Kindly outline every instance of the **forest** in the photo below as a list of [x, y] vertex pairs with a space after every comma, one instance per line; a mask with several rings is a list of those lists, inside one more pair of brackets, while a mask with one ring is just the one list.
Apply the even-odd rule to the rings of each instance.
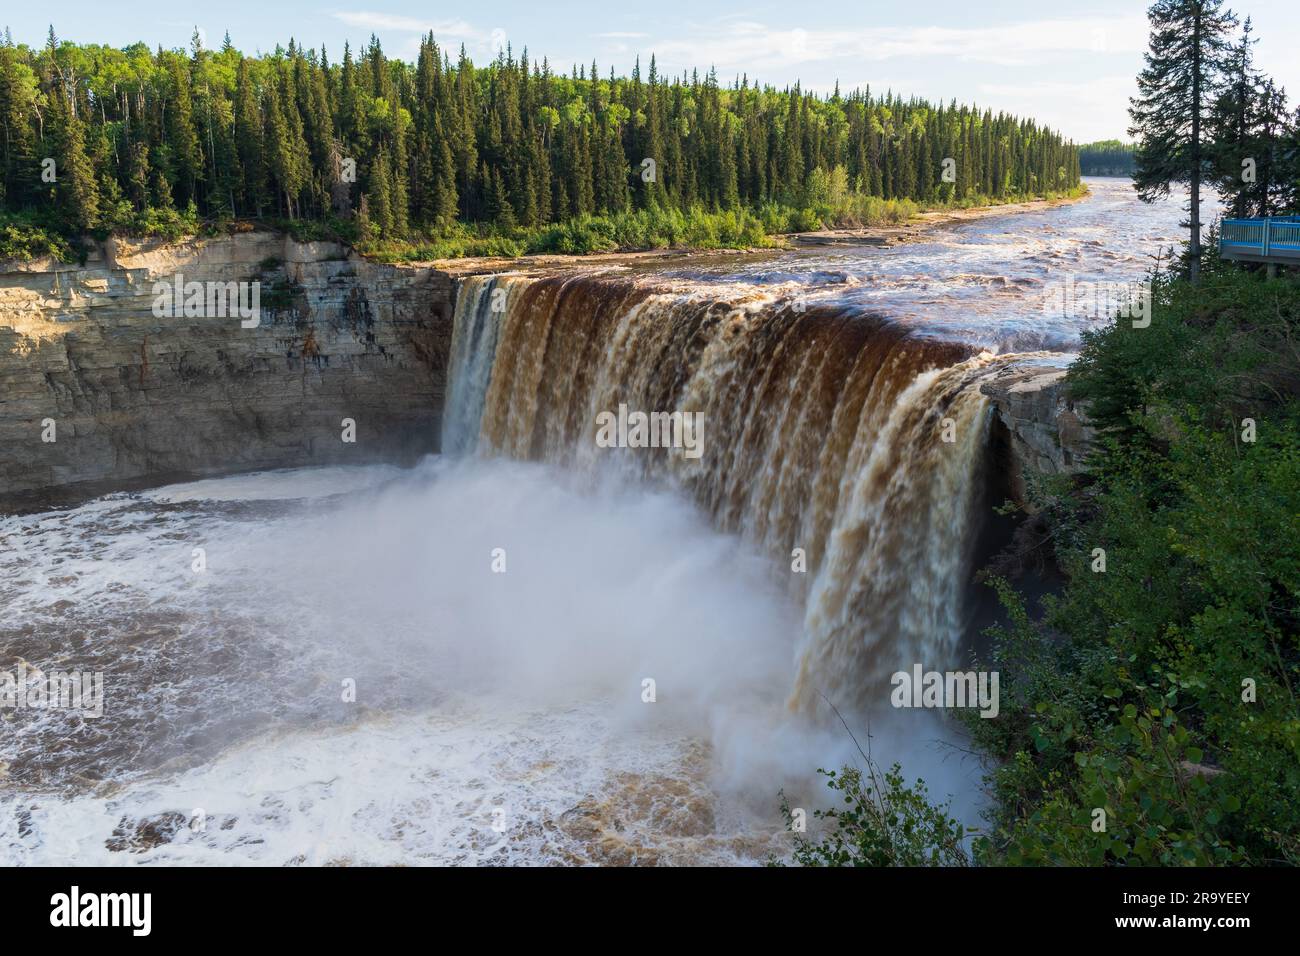
[[595, 62], [563, 72], [507, 48], [482, 68], [424, 37], [415, 64], [387, 57], [377, 39], [336, 59], [293, 42], [265, 56], [245, 57], [227, 37], [219, 50], [205, 49], [196, 31], [189, 51], [60, 42], [52, 28], [41, 49], [14, 43], [7, 30], [0, 51], [0, 253], [15, 256], [67, 252], [66, 242], [86, 233], [172, 234], [235, 221], [275, 223], [306, 235], [333, 235], [378, 252], [425, 242], [424, 252], [520, 252], [526, 245], [576, 253], [611, 246], [756, 244], [769, 233], [904, 218], [921, 205], [984, 204], [1078, 189], [1080, 172], [1074, 145], [1029, 119], [862, 89], [821, 97], [795, 86], [779, 91], [741, 76], [724, 86], [714, 71], [669, 77], [638, 63], [628, 78], [601, 73]]
[[1081, 174], [1085, 176], [1132, 176], [1136, 168], [1133, 145], [1113, 139], [1086, 144], [1079, 146], [1079, 158]]

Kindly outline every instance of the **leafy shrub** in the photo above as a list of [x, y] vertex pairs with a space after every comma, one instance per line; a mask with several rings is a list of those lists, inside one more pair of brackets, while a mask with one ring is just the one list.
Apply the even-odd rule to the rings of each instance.
[[[947, 805], [932, 804], [923, 780], [907, 786], [898, 763], [884, 772], [865, 753], [866, 770], [849, 765], [837, 771], [819, 770], [830, 789], [837, 794], [844, 807], [815, 811], [814, 818], [827, 825], [827, 832], [814, 840], [795, 832], [791, 862], [803, 866], [962, 866], [970, 861], [963, 845], [966, 833], [961, 825], [949, 815]], [[780, 806], [788, 828], [793, 829], [793, 813], [783, 793]], [[771, 865], [783, 865], [783, 861], [771, 859]]]
[[25, 261], [49, 256], [61, 261], [71, 261], [75, 256], [72, 246], [67, 239], [47, 224], [41, 223], [32, 217], [19, 214], [1, 214], [0, 219], [0, 260], [16, 260]]

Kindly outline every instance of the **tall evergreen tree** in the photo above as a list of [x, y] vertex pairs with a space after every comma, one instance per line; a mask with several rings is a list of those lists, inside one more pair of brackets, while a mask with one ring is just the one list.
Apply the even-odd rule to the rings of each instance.
[[1264, 216], [1274, 215], [1288, 205], [1287, 173], [1300, 169], [1300, 151], [1288, 146], [1287, 139], [1290, 118], [1288, 113], [1286, 92], [1270, 78], [1265, 78], [1258, 90], [1255, 136], [1256, 180], [1249, 191], [1248, 207], [1257, 215]]
[[308, 155], [303, 133], [301, 116], [294, 104], [287, 73], [281, 72], [278, 84], [273, 78], [268, 85], [268, 132], [267, 136], [268, 168], [276, 183], [279, 196], [284, 200], [284, 214], [292, 219], [297, 215], [301, 191], [307, 182]]
[[265, 124], [247, 60], [241, 57], [237, 70], [234, 119], [236, 140], [242, 176], [237, 195], [239, 214], [262, 216], [267, 197], [267, 170], [263, 131]]
[[58, 184], [55, 191], [59, 208], [66, 222], [79, 231], [87, 231], [95, 225], [98, 219], [100, 197], [93, 166], [85, 149], [84, 125], [66, 105], [59, 111], [58, 120], [61, 128], [57, 137], [58, 144], [57, 155]]
[[1257, 120], [1263, 80], [1253, 67], [1252, 21], [1247, 17], [1239, 40], [1228, 48], [1223, 59], [1223, 83], [1209, 116], [1208, 131], [1216, 166], [1214, 183], [1237, 217], [1248, 216], [1251, 188], [1258, 169], [1259, 138], [1257, 134]]
[[1151, 33], [1143, 71], [1138, 78], [1138, 96], [1131, 100], [1129, 135], [1137, 139], [1135, 185], [1142, 201], [1151, 202], [1169, 195], [1172, 184], [1186, 184], [1189, 188], [1189, 274], [1194, 283], [1198, 277], [1201, 252], [1201, 227], [1200, 208], [1202, 183], [1213, 176], [1212, 153], [1206, 138], [1207, 112], [1222, 79], [1230, 32], [1237, 22], [1220, 0], [1156, 0], [1148, 10]]
[[174, 194], [183, 203], [197, 201], [199, 180], [203, 177], [203, 159], [195, 124], [192, 105], [191, 76], [186, 64], [179, 56], [170, 56], [169, 66], [171, 99], [167, 113], [167, 141], [174, 164]]
[[32, 201], [36, 191], [36, 137], [32, 122], [36, 114], [38, 89], [37, 75], [10, 44], [0, 47], [0, 200], [17, 209]]

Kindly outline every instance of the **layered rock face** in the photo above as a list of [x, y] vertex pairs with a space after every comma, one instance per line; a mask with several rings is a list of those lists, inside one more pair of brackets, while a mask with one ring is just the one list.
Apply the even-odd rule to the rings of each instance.
[[998, 463], [1011, 498], [1033, 510], [1027, 494], [1026, 477], [1030, 475], [1069, 475], [1081, 472], [1095, 434], [1084, 408], [1072, 399], [1065, 385], [1067, 356], [1061, 356], [1061, 364], [1030, 363], [1010, 365], [981, 386], [981, 391], [991, 399], [1005, 442], [1005, 460]]
[[[113, 482], [160, 474], [210, 474], [273, 467], [382, 460], [403, 461], [437, 449], [452, 316], [450, 277], [436, 270], [393, 267], [366, 261], [331, 243], [298, 243], [278, 234], [258, 232], [178, 243], [107, 241], [82, 266], [44, 262], [0, 264], [0, 494], [90, 482]], [[179, 275], [184, 283], [245, 283], [246, 303], [256, 281], [261, 310], [255, 327], [231, 309], [207, 308], [197, 316], [158, 302], [156, 282], [175, 284]]]

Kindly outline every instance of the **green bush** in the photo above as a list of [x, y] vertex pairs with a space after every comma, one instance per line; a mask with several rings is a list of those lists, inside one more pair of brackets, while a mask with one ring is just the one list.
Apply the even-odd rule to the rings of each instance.
[[448, 236], [434, 239], [405, 241], [393, 240], [373, 240], [358, 245], [358, 251], [381, 262], [425, 261], [471, 257], [490, 257], [515, 258], [524, 254], [524, 244], [519, 240], [509, 236], [495, 235], [477, 236], [459, 232]]
[[151, 207], [144, 212], [136, 215], [123, 230], [131, 234], [162, 238], [173, 242], [183, 237], [197, 234], [201, 227], [197, 216], [192, 207], [184, 213], [168, 208], [161, 209]]
[[547, 227], [531, 237], [527, 244], [527, 252], [532, 253], [547, 253], [576, 255], [612, 251], [619, 247], [614, 237], [614, 223], [605, 217], [586, 216], [575, 220]]
[[68, 239], [48, 224], [26, 215], [5, 213], [0, 215], [0, 260], [16, 260], [25, 261], [49, 256], [61, 261], [72, 261], [76, 256]]
[[[947, 805], [933, 805], [923, 780], [907, 786], [898, 763], [884, 772], [864, 753], [865, 769], [847, 765], [838, 772], [821, 770], [829, 789], [837, 795], [843, 807], [815, 811], [813, 819], [821, 821], [826, 831], [812, 839], [794, 831], [794, 813], [782, 793], [781, 809], [795, 844], [789, 861], [801, 866], [961, 866], [970, 862], [963, 845], [966, 834], [962, 826], [949, 814]], [[771, 858], [769, 864], [779, 866], [787, 861]]]

